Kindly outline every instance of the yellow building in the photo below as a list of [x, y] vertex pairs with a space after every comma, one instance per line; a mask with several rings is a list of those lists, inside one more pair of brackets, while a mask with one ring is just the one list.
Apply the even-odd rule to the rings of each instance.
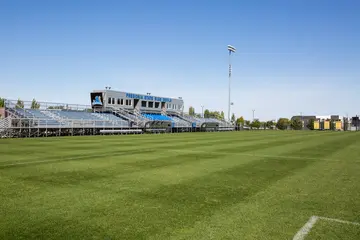
[[330, 128], [330, 121], [324, 121], [324, 130], [329, 130]]
[[336, 121], [335, 124], [335, 129], [337, 130], [341, 130], [342, 128], [342, 122], [340, 121]]
[[319, 121], [314, 121], [314, 130], [319, 130], [320, 126]]

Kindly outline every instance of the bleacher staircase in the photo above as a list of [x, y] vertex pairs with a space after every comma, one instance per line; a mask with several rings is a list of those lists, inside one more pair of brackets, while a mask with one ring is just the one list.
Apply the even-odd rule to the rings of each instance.
[[11, 122], [11, 117], [6, 117], [8, 118], [0, 119], [0, 135], [4, 135], [2, 134], [5, 133], [10, 126]]
[[138, 127], [144, 127], [146, 122], [146, 120], [141, 114], [141, 113], [135, 110], [134, 109], [134, 114], [133, 114], [129, 111], [123, 108], [119, 107], [109, 107], [109, 108], [112, 112], [112, 113], [129, 121], [133, 123]]

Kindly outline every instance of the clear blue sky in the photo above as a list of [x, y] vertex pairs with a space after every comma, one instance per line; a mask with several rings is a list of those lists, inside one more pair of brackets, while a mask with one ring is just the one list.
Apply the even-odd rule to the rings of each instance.
[[0, 96], [8, 98], [30, 100], [34, 97], [40, 101], [90, 104], [89, 92], [94, 89], [102, 89], [107, 85], [115, 89], [138, 93], [150, 92], [155, 95], [183, 98], [187, 107], [192, 104], [199, 113], [201, 104], [212, 110], [227, 110], [228, 78], [228, 58], [226, 46], [232, 43], [238, 50], [233, 59], [233, 79], [232, 88], [233, 112], [238, 116], [251, 117], [254, 108], [256, 117], [267, 119], [291, 116], [295, 114], [359, 114], [360, 78], [360, 1], [336, 0], [266, 0], [228, 1], [202, 0], [124, 1], [60, 0], [54, 1], [0, 0]]

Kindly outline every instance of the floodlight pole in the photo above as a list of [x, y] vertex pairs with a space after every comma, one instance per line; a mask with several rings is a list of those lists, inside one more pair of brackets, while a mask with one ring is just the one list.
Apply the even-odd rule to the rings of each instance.
[[231, 60], [231, 53], [235, 53], [236, 49], [236, 48], [230, 45], [228, 45], [229, 59], [229, 81], [228, 98], [228, 120], [230, 123], [230, 116], [231, 100], [231, 74], [232, 70], [231, 67], [232, 69]]

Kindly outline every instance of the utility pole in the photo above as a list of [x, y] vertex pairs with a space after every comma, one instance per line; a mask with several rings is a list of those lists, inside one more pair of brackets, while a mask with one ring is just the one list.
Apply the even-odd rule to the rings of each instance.
[[236, 48], [230, 45], [226, 46], [228, 47], [229, 57], [229, 81], [228, 98], [228, 121], [230, 122], [231, 118], [230, 120], [230, 113], [231, 97], [231, 74], [232, 70], [231, 61], [231, 54], [236, 52]]

